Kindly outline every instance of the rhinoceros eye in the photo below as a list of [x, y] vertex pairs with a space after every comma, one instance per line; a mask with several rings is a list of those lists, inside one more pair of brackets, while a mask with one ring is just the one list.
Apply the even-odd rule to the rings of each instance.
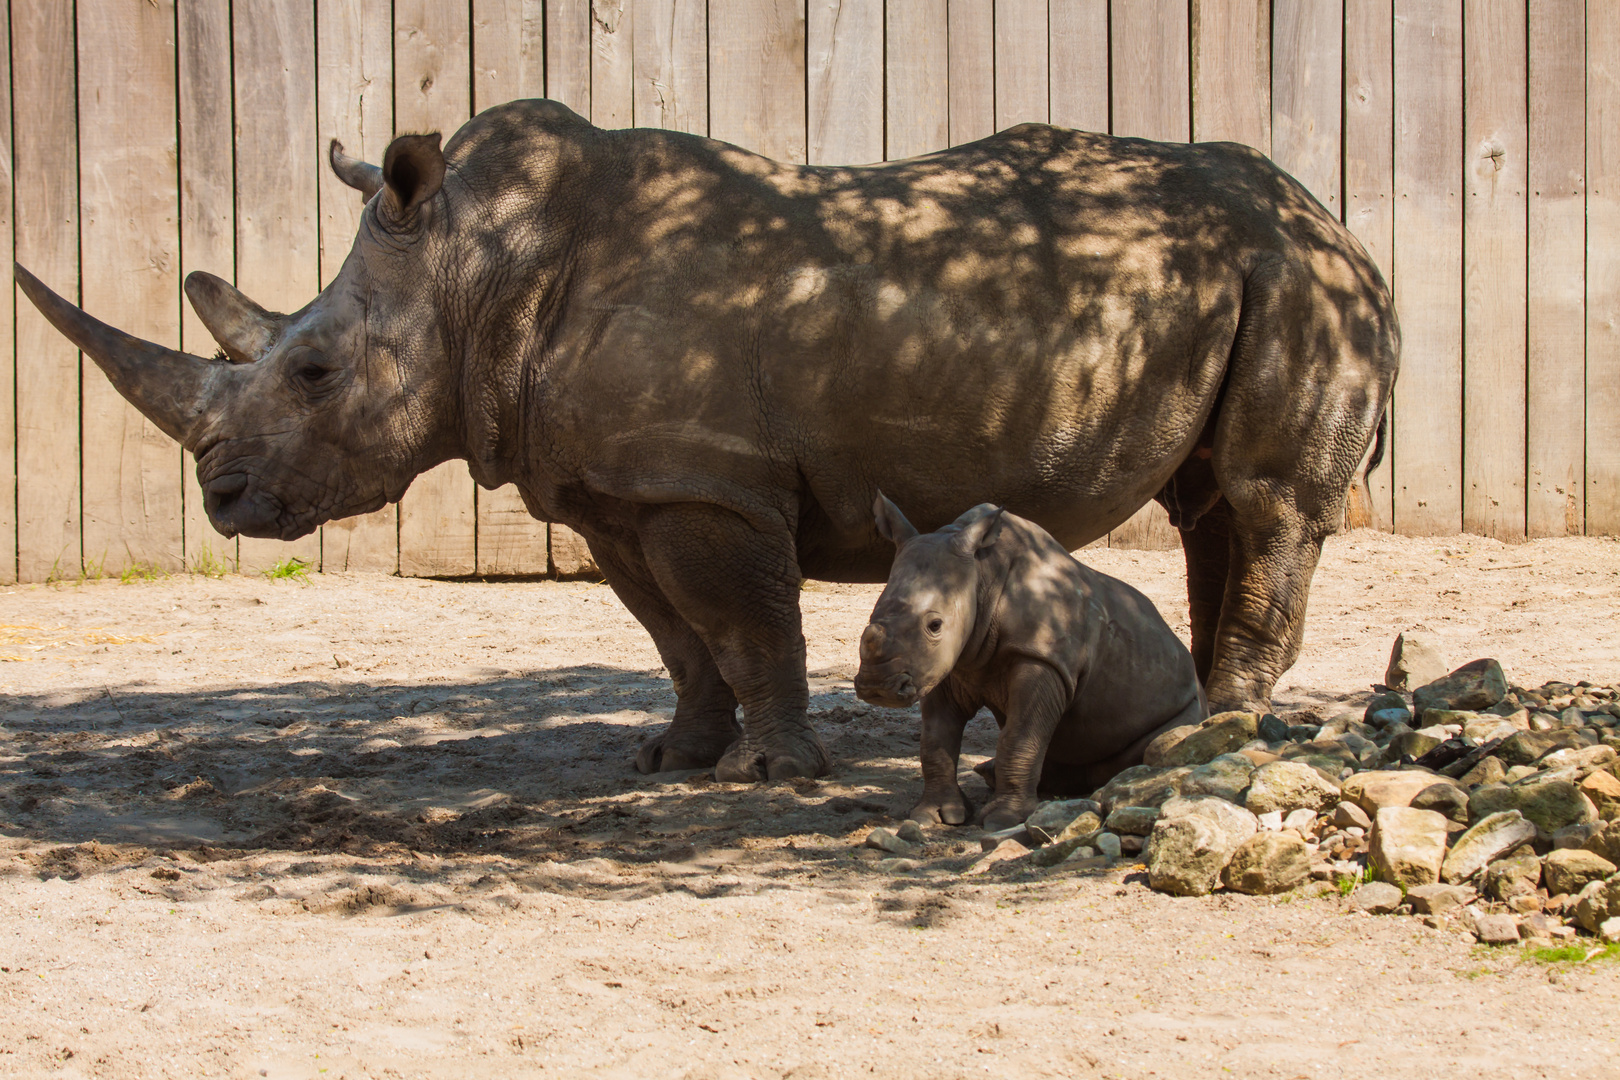
[[943, 629], [943, 620], [936, 617], [929, 620], [927, 624], [928, 633], [937, 635]]
[[288, 356], [288, 369], [295, 380], [309, 390], [324, 389], [338, 370], [338, 365], [318, 351], [305, 347], [299, 347]]

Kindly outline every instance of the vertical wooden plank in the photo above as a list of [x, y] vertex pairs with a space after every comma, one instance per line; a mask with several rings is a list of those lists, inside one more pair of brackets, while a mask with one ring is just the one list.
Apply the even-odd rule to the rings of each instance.
[[[230, 0], [182, 0], [177, 9], [178, 36], [180, 228], [180, 277], [201, 269], [232, 281], [235, 273], [235, 249]], [[236, 569], [238, 541], [219, 536], [207, 519], [192, 457], [186, 452], [183, 467], [185, 565], [191, 569]], [[211, 356], [218, 346], [190, 305], [182, 299], [180, 329], [182, 348], [197, 355]]]
[[[16, 380], [14, 307], [0, 304], [0, 585], [17, 581], [16, 454]], [[10, 157], [12, 142], [12, 101], [10, 19], [0, 17], [0, 147], [4, 148], [6, 168], [0, 168], [0, 245], [13, 246], [13, 174]]]
[[[270, 310], [295, 311], [317, 295], [319, 262], [318, 177], [325, 157], [317, 150], [315, 46], [313, 7], [270, 0], [233, 0], [235, 119], [237, 286]], [[319, 531], [293, 542], [240, 538], [238, 549], [243, 571], [263, 570], [291, 557], [318, 568], [320, 557]]]
[[633, 13], [631, 0], [591, 0], [591, 56], [590, 60], [591, 110], [589, 117], [594, 124], [606, 128], [622, 128], [634, 124]]
[[1113, 134], [1169, 141], [1186, 141], [1191, 137], [1189, 13], [1186, 0], [1135, 0], [1129, 3], [1113, 3], [1110, 8], [1112, 123]]
[[[318, 147], [324, 148], [333, 137], [343, 143], [346, 153], [377, 164], [382, 161], [393, 130], [392, 20], [390, 0], [323, 0], [316, 7]], [[322, 570], [364, 570], [394, 573], [398, 564], [397, 508], [391, 505], [369, 514], [330, 522], [322, 530]], [[323, 289], [337, 275], [354, 242], [364, 202], [360, 194], [342, 183], [323, 162], [319, 167], [320, 227], [320, 284]]]
[[1394, 505], [1396, 530], [1411, 535], [1449, 535], [1461, 529], [1462, 326], [1461, 307], [1462, 12], [1455, 0], [1396, 0], [1394, 35], [1395, 109], [1395, 299], [1397, 310], [1404, 313], [1402, 365], [1395, 391], [1397, 415], [1411, 420], [1396, 426], [1394, 437], [1396, 455]]
[[[1187, 0], [1140, 0], [1140, 2], [1110, 4], [1112, 133], [1168, 141], [1188, 141], [1191, 131], [1189, 11]], [[1179, 545], [1179, 537], [1161, 506], [1151, 501], [1109, 535], [1109, 546], [1142, 549], [1167, 549]]]
[[[446, 143], [470, 115], [469, 12], [464, 4], [449, 5], [430, 0], [395, 0], [395, 129], [401, 132], [442, 131]], [[417, 477], [399, 503], [400, 573], [407, 576], [472, 574], [476, 569], [476, 489], [463, 460], [444, 463]]]
[[[1345, 223], [1380, 268], [1387, 282], [1393, 283], [1393, 204], [1394, 88], [1392, 7], [1388, 0], [1345, 0], [1344, 117]], [[1388, 530], [1393, 528], [1393, 477], [1396, 464], [1393, 432], [1400, 424], [1392, 409], [1385, 461], [1362, 490], [1359, 480], [1352, 488], [1350, 523]]]
[[1592, 535], [1620, 534], [1620, 5], [1590, 0], [1587, 5], [1586, 159], [1587, 163], [1586, 376], [1585, 532]]
[[993, 135], [995, 129], [994, 0], [948, 0], [949, 139], [952, 146]]
[[[54, 290], [70, 300], [79, 297], [76, 106], [73, 8], [56, 0], [14, 0], [11, 6], [16, 259]], [[43, 581], [53, 574], [72, 579], [83, 570], [80, 537], [79, 354], [36, 310], [20, 292], [15, 292], [16, 330], [16, 422], [18, 574], [21, 581]]]
[[1051, 0], [1049, 8], [1050, 30], [1050, 122], [1059, 126], [1106, 133], [1109, 121], [1109, 0]]
[[892, 161], [945, 149], [949, 144], [949, 57], [947, 33], [947, 0], [914, 0], [910, 3], [886, 5], [885, 140], [884, 157]]
[[805, 96], [805, 0], [711, 0], [709, 21], [710, 118], [711, 135], [784, 162], [804, 163], [807, 159]]
[[998, 131], [1025, 122], [1047, 123], [1050, 115], [1048, 61], [1049, 36], [1047, 0], [995, 0], [995, 126]]
[[1271, 149], [1271, 4], [1270, 0], [1191, 0], [1191, 54], [1193, 97], [1193, 141], [1240, 141], [1269, 154]]
[[591, 112], [591, 0], [547, 0], [545, 12], [546, 97], [563, 103], [583, 117], [589, 117]]
[[708, 53], [707, 8], [705, 0], [632, 0], [635, 10], [634, 66], [636, 83], [634, 98], [635, 125], [708, 134]]
[[1586, 46], [1586, 3], [1582, 0], [1529, 0], [1528, 265], [1533, 268], [1528, 281], [1527, 323], [1526, 436], [1527, 469], [1526, 524], [1530, 537], [1581, 534], [1585, 519], [1585, 425], [1577, 421], [1585, 412]]
[[[540, 0], [473, 0], [473, 92], [472, 111], [476, 114], [498, 103], [544, 95], [543, 5]], [[548, 567], [547, 525], [530, 517], [514, 485], [507, 485], [492, 491], [477, 491], [477, 573], [497, 576], [545, 574]]]
[[472, 0], [473, 48], [473, 96], [472, 109], [475, 114], [491, 107], [511, 100], [544, 97], [544, 0]]
[[1301, 182], [1336, 217], [1341, 217], [1342, 91], [1344, 13], [1342, 0], [1276, 0], [1273, 10], [1271, 128], [1271, 155], [1274, 161]]
[[[178, 167], [173, 0], [151, 0], [147, 3], [78, 8], [77, 45], [80, 136], [81, 289], [85, 309], [137, 337], [173, 347], [179, 346]], [[82, 387], [83, 545], [109, 576], [138, 565], [178, 571], [183, 565], [181, 455], [178, 445], [127, 403], [99, 372], [87, 372]]]
[[808, 0], [807, 37], [808, 161], [813, 164], [867, 164], [884, 159], [884, 106], [884, 0]]
[[1464, 303], [1463, 530], [1510, 540], [1523, 538], [1525, 530], [1526, 227], [1527, 99], [1526, 10], [1523, 0], [1466, 0], [1464, 7], [1464, 212], [1465, 294]]

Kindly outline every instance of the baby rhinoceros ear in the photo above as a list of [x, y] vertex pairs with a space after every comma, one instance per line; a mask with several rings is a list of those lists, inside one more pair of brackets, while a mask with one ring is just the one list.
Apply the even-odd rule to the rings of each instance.
[[1004, 508], [986, 503], [975, 507], [957, 520], [961, 530], [951, 539], [951, 546], [954, 552], [962, 556], [973, 557], [977, 552], [993, 546], [999, 537], [1002, 529]]
[[879, 490], [875, 499], [873, 509], [876, 528], [880, 535], [894, 543], [897, 547], [918, 535], [918, 531], [909, 521], [896, 505]]

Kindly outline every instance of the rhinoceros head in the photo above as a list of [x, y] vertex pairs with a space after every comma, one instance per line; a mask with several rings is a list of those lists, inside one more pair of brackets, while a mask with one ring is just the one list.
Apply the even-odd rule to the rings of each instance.
[[302, 310], [286, 314], [266, 310], [222, 279], [199, 271], [186, 278], [186, 295], [221, 348], [211, 360], [137, 339], [98, 321], [52, 292], [19, 265], [17, 283], [50, 322], [102, 368], [119, 392], [160, 428], [194, 453], [209, 519], [222, 534], [289, 539], [307, 534], [326, 520], [367, 512], [399, 498], [415, 474], [456, 454], [451, 364], [433, 293], [443, 258], [445, 160], [435, 135], [400, 137], [390, 146], [382, 168], [347, 159], [333, 142], [333, 169], [369, 198], [354, 246], [336, 278]]
[[972, 636], [978, 616], [979, 572], [977, 554], [995, 543], [1001, 531], [1003, 509], [986, 503], [975, 507], [939, 531], [922, 535], [880, 491], [873, 506], [877, 530], [898, 547], [888, 582], [860, 639], [860, 666], [854, 682], [857, 693], [864, 701], [891, 707], [907, 707], [926, 695], [949, 674]]

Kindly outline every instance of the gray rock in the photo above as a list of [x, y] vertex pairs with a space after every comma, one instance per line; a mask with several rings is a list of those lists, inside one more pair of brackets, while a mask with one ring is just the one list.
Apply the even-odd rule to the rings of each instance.
[[1586, 747], [1571, 747], [1555, 750], [1547, 754], [1536, 763], [1545, 769], [1555, 769], [1573, 766], [1585, 772], [1617, 760], [1617, 752], [1613, 747], [1600, 744]]
[[1035, 865], [1045, 867], [1054, 866], [1068, 859], [1078, 851], [1085, 851], [1095, 855], [1094, 849], [1086, 845], [1078, 837], [1067, 840], [1061, 840], [1037, 849], [1030, 855], [1030, 861]]
[[1054, 842], [1060, 844], [1072, 840], [1082, 843], [1089, 843], [1090, 838], [1103, 829], [1103, 821], [1097, 813], [1087, 810], [1076, 817], [1054, 837]]
[[1610, 821], [1599, 830], [1590, 836], [1582, 846], [1585, 850], [1590, 851], [1620, 866], [1620, 821]]
[[1493, 752], [1506, 765], [1510, 767], [1535, 763], [1545, 756], [1557, 750], [1581, 746], [1581, 741], [1576, 733], [1562, 729], [1557, 730], [1539, 731], [1528, 730], [1517, 731], [1497, 746]]
[[1285, 814], [1303, 808], [1318, 812], [1332, 806], [1340, 799], [1339, 786], [1329, 781], [1307, 763], [1295, 760], [1281, 760], [1261, 766], [1249, 777], [1249, 788], [1243, 805], [1255, 814], [1279, 811]]
[[1587, 841], [1594, 835], [1601, 831], [1601, 823], [1579, 823], [1565, 827], [1552, 834], [1552, 845], [1554, 849], [1585, 848]]
[[1469, 820], [1469, 795], [1455, 784], [1445, 783], [1437, 783], [1424, 789], [1417, 794], [1409, 805], [1416, 809], [1433, 810], [1454, 821], [1466, 824]]
[[1386, 692], [1374, 695], [1366, 705], [1363, 716], [1364, 722], [1375, 727], [1382, 727], [1394, 722], [1408, 723], [1412, 717], [1405, 699], [1400, 693]]
[[1380, 809], [1374, 819], [1374, 827], [1369, 839], [1369, 866], [1381, 880], [1408, 887], [1433, 883], [1438, 879], [1446, 852], [1446, 818], [1433, 811], [1391, 806]]
[[1363, 829], [1369, 829], [1372, 823], [1369, 815], [1359, 806], [1353, 802], [1341, 801], [1336, 804], [1329, 822], [1337, 828], [1359, 827]]
[[1103, 832], [1094, 839], [1095, 846], [1100, 855], [1110, 859], [1118, 859], [1122, 853], [1121, 839], [1117, 834], [1110, 832]]
[[1620, 917], [1614, 917], [1603, 921], [1596, 932], [1598, 936], [1606, 943], [1613, 943], [1620, 942]]
[[907, 873], [920, 869], [923, 864], [915, 859], [900, 857], [879, 860], [873, 865], [877, 870], [890, 873]]
[[1441, 744], [1445, 739], [1423, 731], [1407, 731], [1390, 740], [1387, 746], [1386, 757], [1395, 760], [1406, 758], [1419, 758]]
[[1268, 895], [1287, 891], [1303, 883], [1310, 875], [1310, 853], [1303, 839], [1293, 833], [1263, 832], [1251, 837], [1240, 845], [1223, 872], [1222, 879], [1226, 886], [1235, 891], [1252, 895]]
[[1436, 638], [1429, 634], [1409, 631], [1396, 636], [1383, 682], [1393, 691], [1410, 691], [1444, 676], [1449, 668]]
[[1151, 887], [1158, 891], [1179, 895], [1206, 895], [1218, 887], [1223, 871], [1240, 845], [1256, 833], [1258, 828], [1253, 815], [1223, 800], [1209, 798], [1197, 799], [1176, 798], [1165, 805], [1163, 814], [1154, 826], [1144, 853]]
[[964, 872], [968, 874], [978, 874], [986, 872], [993, 866], [999, 863], [1022, 858], [1030, 854], [1030, 849], [1015, 839], [1005, 839], [994, 847], [987, 850]]
[[1530, 777], [1516, 783], [1485, 785], [1473, 790], [1469, 797], [1469, 820], [1477, 821], [1492, 814], [1515, 808], [1546, 833], [1552, 833], [1568, 825], [1599, 820], [1596, 809], [1574, 783], [1564, 780]]
[[1137, 836], [1145, 836], [1150, 834], [1154, 824], [1161, 814], [1158, 807], [1118, 806], [1111, 811], [1105, 822], [1105, 827], [1113, 833]]
[[1598, 933], [1603, 923], [1620, 915], [1620, 873], [1604, 880], [1589, 882], [1577, 896], [1573, 905], [1573, 918], [1580, 927], [1594, 933]]
[[1207, 763], [1192, 769], [1182, 782], [1180, 792], [1183, 796], [1192, 797], [1203, 795], [1217, 797], [1233, 802], [1239, 802], [1244, 791], [1249, 785], [1251, 776], [1255, 771], [1255, 767], [1249, 759], [1238, 753], [1220, 754]]
[[1534, 894], [1539, 886], [1542, 868], [1540, 860], [1532, 853], [1511, 857], [1493, 862], [1486, 869], [1481, 882], [1483, 894], [1489, 898], [1504, 902], [1519, 896]]
[[1414, 713], [1421, 714], [1429, 709], [1476, 710], [1488, 708], [1501, 702], [1507, 693], [1507, 681], [1499, 663], [1493, 659], [1479, 659], [1466, 664], [1446, 675], [1418, 687], [1412, 691]]
[[1281, 811], [1272, 811], [1256, 815], [1261, 832], [1272, 831], [1281, 831], [1283, 818]]
[[871, 830], [864, 842], [864, 846], [901, 856], [907, 856], [915, 854], [916, 850], [913, 845], [901, 839], [894, 833], [884, 828], [878, 827]]
[[1473, 931], [1481, 943], [1489, 945], [1498, 945], [1517, 944], [1520, 939], [1517, 920], [1513, 916], [1504, 914], [1480, 915], [1474, 922]]
[[1141, 836], [1119, 834], [1120, 847], [1124, 856], [1136, 855], [1141, 853], [1145, 848], [1146, 838]]
[[1444, 882], [1453, 883], [1467, 880], [1510, 851], [1533, 840], [1536, 834], [1536, 827], [1517, 810], [1513, 809], [1493, 814], [1481, 819], [1455, 839], [1442, 865], [1441, 877]]
[[1379, 881], [1366, 883], [1354, 888], [1349, 897], [1349, 906], [1352, 911], [1362, 911], [1372, 914], [1390, 914], [1397, 910], [1402, 902], [1402, 892], [1397, 886]]
[[1190, 768], [1158, 768], [1142, 765], [1125, 769], [1092, 795], [1105, 814], [1118, 805], [1144, 806], [1159, 806], [1179, 792], [1180, 785]]
[[1316, 827], [1317, 811], [1309, 808], [1302, 808], [1293, 811], [1286, 815], [1282, 822], [1282, 828], [1292, 830], [1298, 833], [1303, 837], [1313, 833]]
[[1559, 849], [1548, 853], [1542, 860], [1542, 878], [1550, 895], [1576, 895], [1590, 882], [1604, 879], [1618, 872], [1615, 864], [1591, 852], [1578, 849]]
[[1040, 804], [1027, 820], [1026, 824], [1038, 827], [1054, 836], [1058, 835], [1076, 818], [1085, 812], [1100, 813], [1100, 804], [1090, 799], [1073, 799], [1075, 800], [1050, 801]]
[[1199, 728], [1171, 747], [1162, 756], [1162, 761], [1169, 766], [1196, 766], [1206, 764], [1220, 755], [1237, 751], [1257, 735], [1259, 716], [1253, 713], [1227, 712], [1211, 716]]
[[1286, 741], [1290, 738], [1290, 727], [1274, 714], [1268, 713], [1262, 716], [1257, 726], [1257, 732], [1258, 738], [1265, 740], [1268, 744]]
[[1498, 757], [1491, 755], [1483, 758], [1459, 779], [1465, 787], [1471, 788], [1480, 785], [1501, 782], [1506, 776], [1506, 767]]
[[1342, 786], [1342, 798], [1357, 805], [1370, 816], [1385, 806], [1408, 806], [1418, 794], [1434, 784], [1450, 782], [1447, 778], [1418, 769], [1404, 770], [1382, 770], [1357, 773], [1346, 780]]
[[1411, 904], [1413, 913], [1420, 915], [1439, 915], [1458, 908], [1472, 901], [1474, 894], [1473, 889], [1464, 886], [1435, 883], [1413, 887], [1406, 892], [1406, 901]]
[[926, 842], [926, 838], [918, 823], [910, 819], [901, 823], [895, 834], [900, 840], [910, 844], [920, 845]]
[[1199, 729], [1198, 724], [1189, 724], [1176, 727], [1160, 734], [1150, 741], [1144, 751], [1143, 764], [1152, 768], [1165, 768], [1171, 764], [1165, 759], [1172, 748]]
[[986, 851], [992, 850], [1004, 842], [1015, 841], [1028, 848], [1034, 846], [1024, 825], [1020, 824], [996, 831], [984, 833], [980, 837], [981, 850]]

